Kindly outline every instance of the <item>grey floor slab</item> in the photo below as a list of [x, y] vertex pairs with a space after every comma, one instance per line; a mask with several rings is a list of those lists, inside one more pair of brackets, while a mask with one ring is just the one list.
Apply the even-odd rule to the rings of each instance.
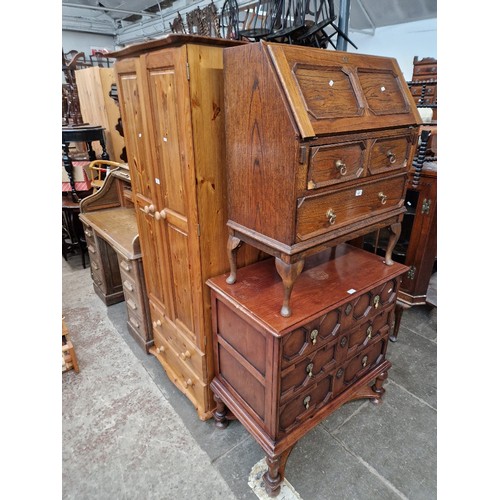
[[356, 456], [406, 497], [413, 500], [428, 500], [436, 498], [437, 466], [436, 453], [437, 455], [436, 440], [437, 416], [436, 411], [394, 383], [386, 382], [386, 392], [381, 405], [366, 404], [342, 425], [338, 426], [336, 421], [324, 421], [325, 428], [330, 430], [331, 434], [342, 443], [349, 452]]
[[437, 344], [418, 334], [410, 330], [405, 326], [402, 325], [397, 343], [389, 343], [387, 353], [387, 357], [392, 363], [392, 367], [389, 371], [389, 378], [413, 394], [426, 402], [434, 408], [437, 408]]

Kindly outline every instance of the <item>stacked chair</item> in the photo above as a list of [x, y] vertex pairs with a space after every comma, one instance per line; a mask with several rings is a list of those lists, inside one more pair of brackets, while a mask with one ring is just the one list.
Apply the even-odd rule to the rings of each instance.
[[335, 49], [338, 36], [343, 38], [356, 49], [358, 48], [339, 27], [335, 22], [336, 17], [333, 0], [258, 0], [241, 11], [236, 0], [226, 0], [222, 7], [221, 18], [221, 36], [229, 39], [253, 41], [263, 40], [298, 45], [326, 48], [330, 45]]

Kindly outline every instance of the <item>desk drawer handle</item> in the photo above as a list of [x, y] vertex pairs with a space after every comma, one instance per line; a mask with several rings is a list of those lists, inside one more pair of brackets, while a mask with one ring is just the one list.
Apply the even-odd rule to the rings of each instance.
[[94, 254], [96, 253], [96, 251], [93, 245], [88, 245], [88, 251], [89, 251]]
[[189, 378], [186, 380], [185, 380], [184, 384], [186, 388], [189, 387], [195, 386], [194, 385], [193, 381]]
[[328, 223], [331, 225], [333, 225], [334, 224], [336, 219], [336, 215], [333, 209], [331, 207], [326, 213], [326, 218], [328, 219]]
[[86, 236], [90, 237], [89, 238], [93, 236], [92, 232], [90, 230], [86, 229], [84, 231]]
[[368, 357], [366, 354], [362, 359], [362, 366], [363, 368], [366, 367], [368, 361]]
[[158, 321], [153, 321], [153, 327], [159, 328], [161, 325], [162, 324], [160, 320], [156, 320]]
[[131, 308], [129, 309], [136, 310], [137, 308], [137, 306], [133, 300], [129, 299], [128, 301], [127, 299], [127, 305]]
[[161, 354], [160, 353], [165, 351], [165, 350], [164, 346], [158, 346], [156, 350], [157, 354]]
[[387, 153], [387, 158], [388, 156], [389, 162], [390, 164], [394, 164], [396, 161], [396, 155], [389, 150]]
[[93, 269], [97, 271], [98, 269], [99, 271], [99, 266], [93, 261], [92, 261], [91, 265]]
[[123, 283], [123, 284], [127, 290], [129, 290], [131, 293], [134, 289], [134, 288], [132, 284], [127, 280], [126, 279]]
[[134, 327], [138, 329], [140, 325], [134, 318], [130, 318], [130, 321]]
[[121, 261], [120, 263], [120, 267], [126, 271], [130, 271], [131, 270], [131, 266], [125, 261]]
[[155, 206], [152, 204], [148, 206], [144, 206], [143, 211], [147, 214], [155, 212]]
[[376, 309], [379, 307], [380, 303], [380, 296], [378, 295], [376, 295], [373, 300], [373, 304]]
[[337, 160], [335, 163], [335, 165], [341, 176], [347, 175], [346, 174], [347, 171], [345, 163], [341, 160]]
[[314, 366], [313, 363], [309, 363], [306, 368], [306, 372], [309, 377], [311, 378], [313, 375], [313, 370]]
[[348, 341], [346, 336], [342, 337], [342, 338], [340, 342], [340, 345], [342, 348], [345, 347]]

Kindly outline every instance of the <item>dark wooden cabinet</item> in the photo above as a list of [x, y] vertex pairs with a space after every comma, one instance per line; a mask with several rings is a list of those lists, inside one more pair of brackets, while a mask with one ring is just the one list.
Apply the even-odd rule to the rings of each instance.
[[228, 282], [236, 282], [236, 255], [241, 243], [245, 242], [273, 256], [284, 286], [281, 315], [291, 316], [291, 291], [308, 255], [383, 227], [391, 228], [392, 239], [386, 254], [386, 264], [392, 265], [392, 249], [397, 240], [403, 215], [407, 179], [417, 144], [420, 118], [408, 87], [395, 59], [262, 42], [224, 49], [224, 71], [228, 181], [228, 253], [232, 268]]
[[80, 204], [81, 214], [80, 214], [89, 253], [91, 273], [94, 290], [107, 306], [125, 300], [127, 311], [127, 327], [130, 334], [147, 353], [152, 344], [152, 332], [143, 267], [142, 256], [130, 184], [129, 168], [124, 165], [112, 171], [108, 175], [99, 191], [83, 200]]
[[286, 318], [279, 314], [282, 295], [282, 283], [271, 258], [238, 270], [238, 281], [232, 285], [226, 282], [227, 274], [208, 280], [212, 293], [212, 303], [215, 361], [215, 377], [211, 384], [218, 404], [214, 417], [219, 427], [225, 427], [231, 418], [237, 418], [262, 447], [267, 457], [268, 470], [264, 477], [269, 495], [278, 494], [288, 457], [295, 443], [306, 433], [344, 403], [358, 398], [369, 398], [376, 404], [384, 392], [382, 384], [391, 365], [385, 357], [401, 276], [408, 268], [398, 263], [387, 267], [380, 256], [343, 243], [332, 250], [326, 250], [306, 258], [303, 272], [294, 289], [295, 304], [293, 316]]

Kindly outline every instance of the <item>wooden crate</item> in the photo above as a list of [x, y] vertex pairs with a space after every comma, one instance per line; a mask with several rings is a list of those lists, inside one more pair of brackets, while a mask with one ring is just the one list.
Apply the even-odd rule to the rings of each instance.
[[[116, 128], [119, 123], [120, 113], [118, 103], [109, 95], [112, 86], [115, 82], [115, 76], [113, 68], [91, 67], [75, 71], [75, 75], [79, 97], [82, 117], [84, 122], [94, 125], [99, 125], [105, 128], [106, 146], [111, 161], [123, 162], [122, 153], [125, 146], [124, 139]], [[98, 143], [92, 144], [99, 158], [102, 151]]]

